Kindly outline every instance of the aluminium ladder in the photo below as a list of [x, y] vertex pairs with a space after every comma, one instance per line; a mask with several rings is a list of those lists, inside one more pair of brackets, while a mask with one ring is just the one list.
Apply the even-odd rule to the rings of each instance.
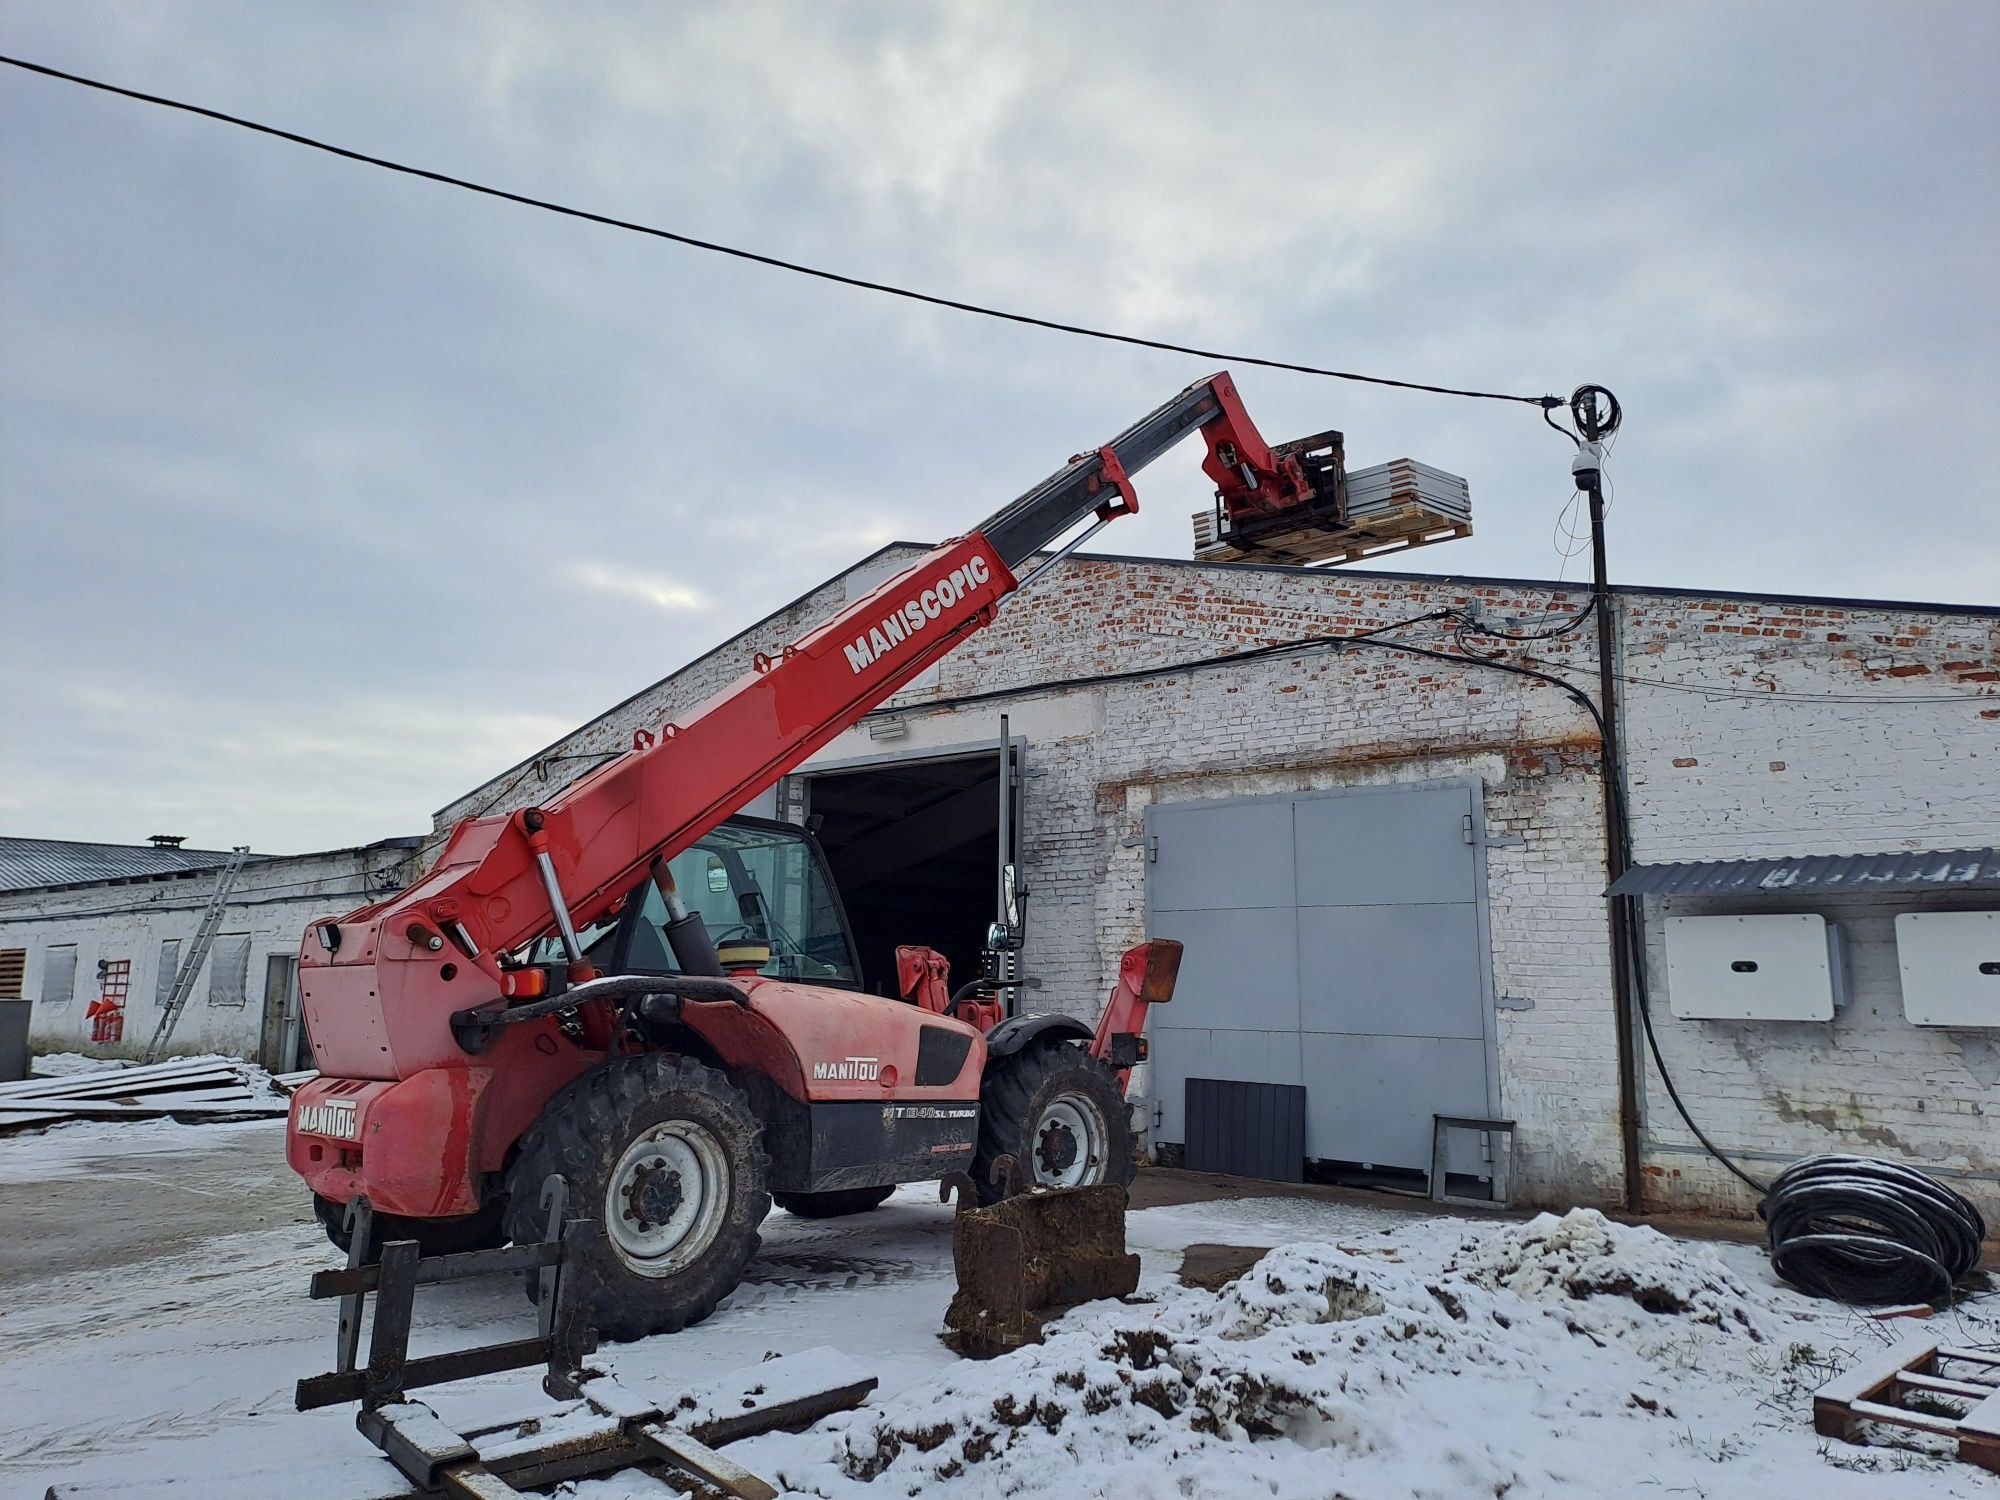
[[162, 1007], [156, 1029], [144, 1055], [144, 1063], [151, 1064], [158, 1060], [177, 1023], [222, 922], [227, 900], [249, 851], [247, 846], [233, 846], [231, 859], [219, 870], [216, 884], [202, 916], [190, 950], [177, 971], [172, 989]]

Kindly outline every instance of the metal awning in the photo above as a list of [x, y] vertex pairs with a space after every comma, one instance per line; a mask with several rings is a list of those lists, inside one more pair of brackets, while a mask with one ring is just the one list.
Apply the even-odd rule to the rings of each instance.
[[1822, 895], [1855, 893], [2000, 892], [2000, 849], [1990, 848], [1785, 857], [1705, 862], [1643, 864], [1631, 866], [1607, 889], [1609, 895]]

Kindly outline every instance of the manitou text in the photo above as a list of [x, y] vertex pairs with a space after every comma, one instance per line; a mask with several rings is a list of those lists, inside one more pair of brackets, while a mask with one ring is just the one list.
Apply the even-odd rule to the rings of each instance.
[[353, 1102], [339, 1101], [323, 1104], [304, 1104], [298, 1109], [295, 1127], [298, 1132], [316, 1134], [350, 1140], [356, 1138], [356, 1111]]

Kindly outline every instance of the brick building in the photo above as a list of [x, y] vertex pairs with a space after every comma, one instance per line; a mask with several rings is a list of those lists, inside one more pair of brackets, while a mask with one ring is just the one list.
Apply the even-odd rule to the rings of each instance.
[[[1512, 1119], [1511, 1192], [1516, 1202], [1615, 1202], [1623, 1191], [1620, 1092], [1597, 732], [1585, 705], [1561, 683], [1595, 694], [1598, 656], [1584, 588], [1535, 582], [1087, 556], [1066, 560], [963, 647], [749, 810], [815, 824], [846, 894], [871, 988], [889, 988], [894, 942], [929, 942], [964, 976], [995, 909], [1002, 714], [1007, 718], [1021, 877], [1028, 890], [1025, 1005], [1094, 1017], [1122, 949], [1150, 934], [1188, 943], [1180, 998], [1154, 1016], [1151, 1074], [1135, 1085], [1153, 1144], [1170, 1153], [1216, 1122], [1189, 1118], [1189, 1077], [1272, 1085], [1281, 1135], [1296, 1104], [1315, 1173], [1408, 1183], [1428, 1166], [1433, 1113]], [[1980, 1024], [1913, 1024], [1900, 988], [1898, 915], [2000, 908], [2000, 609], [1619, 588], [1613, 606], [1634, 859], [1662, 891], [1639, 897], [1646, 990], [1662, 1053], [1697, 1125], [1754, 1172], [1812, 1150], [1859, 1150], [1910, 1160], [2000, 1207], [2000, 993], [1964, 992]], [[521, 806], [689, 708], [906, 564], [921, 549], [895, 544], [439, 812], [439, 834], [463, 815]], [[1822, 949], [1762, 959], [1762, 978], [1803, 986], [1805, 1012], [1788, 1019], [1707, 1018], [1731, 983], [1669, 960], [1675, 918], [1795, 917]], [[1750, 1198], [1693, 1140], [1648, 1060], [1635, 1073], [1641, 1167], [1656, 1202], [1741, 1210]], [[1975, 851], [1895, 879], [1806, 881], [1784, 859], [1948, 850]], [[1680, 891], [1669, 864], [1776, 859], [1792, 876]], [[1469, 1135], [1454, 1145], [1453, 1170], [1486, 1175], [1498, 1138]], [[1314, 645], [1215, 662], [1232, 652], [1385, 629], [1387, 644]], [[1533, 641], [1462, 635], [1447, 609]]]
[[[1742, 1211], [1751, 1200], [1679, 1119], [1651, 1059], [1619, 1057], [1595, 695], [1599, 662], [1584, 588], [1528, 581], [1074, 556], [1009, 604], [999, 620], [745, 811], [814, 825], [844, 893], [869, 987], [892, 990], [894, 945], [926, 942], [968, 975], [996, 906], [998, 851], [1011, 841], [1028, 895], [1024, 1006], [1095, 1017], [1122, 950], [1149, 934], [1187, 943], [1180, 996], [1153, 1018], [1151, 1062], [1133, 1088], [1152, 1147], [1168, 1154], [1243, 1133], [1205, 1079], [1257, 1094], [1260, 1130], [1324, 1175], [1417, 1186], [1428, 1167], [1433, 1114], [1513, 1120], [1512, 1152], [1494, 1135], [1461, 1137], [1450, 1161], [1465, 1192], [1506, 1164], [1515, 1201], [1616, 1203], [1624, 1191], [1620, 1071], [1634, 1077], [1640, 1174], [1655, 1202]], [[1852, 1149], [1914, 1162], [2000, 1210], [2000, 978], [1971, 963], [1943, 1012], [1904, 982], [1924, 940], [2000, 933], [2000, 609], [1619, 588], [1612, 605], [1645, 988], [1661, 1052], [1697, 1125], [1756, 1175], [1808, 1151]], [[168, 950], [190, 939], [215, 875], [198, 867], [0, 893], [0, 982], [25, 985], [39, 1049], [78, 1046], [96, 959], [132, 960], [130, 1037], [148, 1034]], [[298, 1044], [290, 959], [307, 920], [407, 884], [425, 861], [413, 839], [247, 866], [176, 1042], [290, 1062]], [[677, 716], [907, 565], [923, 549], [894, 544], [438, 812], [430, 847], [461, 817], [527, 805]], [[1000, 732], [1005, 715], [1009, 790], [1003, 813]]]
[[[195, 963], [183, 1009], [165, 1050], [170, 1054], [226, 1053], [257, 1060], [277, 1072], [308, 1065], [295, 970], [301, 937], [311, 919], [398, 891], [415, 878], [420, 839], [411, 836], [348, 849], [293, 856], [251, 855], [229, 885], [210, 945], [197, 957], [197, 931], [230, 856], [227, 852], [0, 838], [0, 994], [32, 1000], [28, 1042], [35, 1053], [77, 1050], [124, 1056], [140, 1056], [153, 1035], [163, 1004], [185, 966]], [[117, 1043], [95, 1045], [89, 1008], [107, 990], [124, 998]]]

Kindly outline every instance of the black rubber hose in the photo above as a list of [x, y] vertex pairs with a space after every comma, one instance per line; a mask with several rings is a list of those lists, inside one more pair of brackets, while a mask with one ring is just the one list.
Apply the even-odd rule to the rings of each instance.
[[[656, 997], [671, 997], [676, 1005], [682, 1000], [730, 1003], [747, 1007], [746, 993], [729, 980], [702, 976], [613, 975], [586, 981], [557, 995], [502, 1009], [474, 1007], [453, 1012], [448, 1024], [461, 1050], [475, 1056], [485, 1051], [495, 1034], [506, 1026], [561, 1013], [595, 1000], [609, 1000], [618, 1004], [642, 1006]], [[657, 1021], [667, 1018], [648, 1016]]]
[[1776, 1177], [1758, 1211], [1765, 1220], [1773, 1267], [1783, 1279], [1809, 1294], [1856, 1305], [1938, 1303], [1948, 1298], [1954, 1286], [1977, 1267], [1985, 1234], [1984, 1219], [1972, 1203], [1927, 1174], [1896, 1163], [1839, 1154], [1821, 1154], [1798, 1161]]

